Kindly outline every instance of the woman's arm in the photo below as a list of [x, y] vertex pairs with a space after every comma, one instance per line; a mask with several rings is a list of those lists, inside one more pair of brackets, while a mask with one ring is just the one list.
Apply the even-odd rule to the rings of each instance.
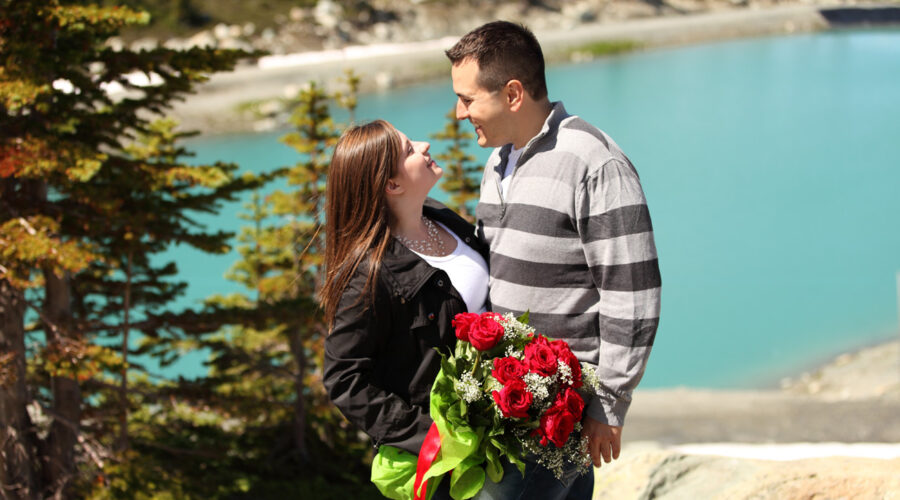
[[366, 299], [359, 300], [365, 285], [365, 273], [358, 272], [348, 285], [340, 302], [332, 330], [325, 341], [324, 384], [332, 401], [348, 419], [372, 438], [377, 446], [387, 444], [418, 454], [422, 442], [432, 422], [427, 409], [409, 404], [396, 394], [384, 390], [375, 384], [374, 371], [377, 364], [390, 365], [393, 360], [387, 359], [378, 360], [377, 356], [388, 355], [382, 349], [390, 335], [405, 334], [405, 332], [394, 332], [391, 319], [392, 311], [388, 292], [380, 285], [375, 287], [376, 299], [374, 307], [366, 308]]

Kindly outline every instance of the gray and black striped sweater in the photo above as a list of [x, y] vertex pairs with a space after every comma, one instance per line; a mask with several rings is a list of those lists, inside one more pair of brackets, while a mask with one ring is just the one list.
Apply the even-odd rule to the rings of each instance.
[[602, 390], [587, 405], [588, 416], [611, 425], [622, 425], [635, 388], [642, 377], [659, 322], [661, 281], [649, 212], [637, 172], [620, 148], [604, 133], [573, 114], [568, 116], [561, 102], [556, 102], [540, 133], [527, 144], [515, 168], [505, 197], [501, 195], [500, 180], [511, 144], [494, 150], [485, 167], [476, 214], [480, 233], [490, 245], [490, 299], [494, 312], [530, 313], [530, 324], [542, 334], [567, 341], [580, 360], [597, 366]]

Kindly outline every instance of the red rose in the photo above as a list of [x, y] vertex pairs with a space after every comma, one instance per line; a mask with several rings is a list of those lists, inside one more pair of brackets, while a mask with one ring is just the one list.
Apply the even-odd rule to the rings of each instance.
[[584, 407], [583, 399], [577, 392], [570, 388], [566, 388], [564, 392], [558, 394], [554, 404], [541, 416], [540, 425], [531, 435], [541, 436], [541, 445], [545, 446], [550, 442], [559, 447], [563, 447], [570, 435], [574, 430], [575, 423], [581, 420]]
[[505, 385], [515, 380], [518, 380], [528, 372], [527, 366], [521, 361], [513, 357], [505, 357], [503, 358], [494, 358], [492, 374], [494, 378], [498, 380], [501, 384]]
[[534, 339], [530, 343], [526, 345], [524, 350], [525, 356], [525, 363], [531, 372], [537, 373], [546, 376], [553, 375], [557, 370], [557, 357], [550, 346], [546, 337], [537, 334]]
[[580, 394], [571, 388], [566, 388], [564, 392], [557, 396], [557, 401], [559, 402], [575, 417], [576, 421], [580, 421], [581, 419], [585, 404], [583, 399]]
[[473, 313], [458, 313], [454, 318], [450, 324], [455, 328], [457, 338], [464, 341], [469, 341], [469, 333], [472, 326], [478, 319], [480, 315]]
[[554, 443], [558, 448], [563, 446], [574, 429], [574, 426], [577, 421], [576, 417], [563, 405], [558, 401], [541, 416], [538, 433], [541, 437], [541, 445], [545, 446], [550, 442]]
[[528, 418], [527, 412], [533, 401], [533, 395], [528, 391], [525, 383], [521, 380], [513, 380], [499, 391], [492, 391], [492, 395], [495, 402], [500, 409], [504, 417], [508, 417]]
[[481, 351], [485, 351], [494, 347], [502, 338], [504, 334], [504, 327], [494, 318], [498, 316], [494, 313], [483, 313], [471, 325], [468, 332], [468, 339], [475, 348]]
[[572, 352], [567, 343], [561, 340], [556, 340], [549, 343], [551, 348], [556, 355], [559, 361], [561, 361], [570, 368], [572, 375], [572, 382], [571, 387], [578, 388], [582, 386], [582, 377], [581, 364]]

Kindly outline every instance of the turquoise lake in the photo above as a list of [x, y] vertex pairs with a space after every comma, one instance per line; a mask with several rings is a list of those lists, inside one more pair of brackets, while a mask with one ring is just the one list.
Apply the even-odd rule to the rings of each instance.
[[[611, 135], [636, 165], [644, 186], [653, 220], [663, 282], [661, 322], [642, 388], [683, 386], [719, 388], [768, 387], [837, 353], [897, 336], [900, 269], [900, 30], [866, 30], [761, 38], [649, 51], [587, 63], [548, 67], [550, 97]], [[446, 113], [456, 102], [448, 80], [361, 97], [357, 119], [385, 118], [416, 140], [443, 128]], [[242, 170], [262, 171], [295, 163], [298, 155], [278, 141], [285, 131], [267, 133], [197, 138], [187, 143], [199, 162], [225, 161], [238, 163]], [[236, 255], [213, 257], [177, 247], [164, 256], [178, 261], [182, 278], [191, 284], [182, 305], [196, 305], [206, 296], [240, 290], [222, 277]], [[237, 231], [241, 224], [238, 203], [224, 207], [219, 216], [198, 218], [213, 227]], [[192, 375], [203, 370], [204, 353], [190, 353], [163, 373]], [[473, 145], [472, 151], [482, 163], [490, 153]], [[432, 153], [443, 148], [432, 140]]]

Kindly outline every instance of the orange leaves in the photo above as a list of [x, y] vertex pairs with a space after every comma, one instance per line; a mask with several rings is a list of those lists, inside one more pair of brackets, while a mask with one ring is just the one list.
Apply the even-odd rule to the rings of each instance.
[[35, 166], [41, 163], [40, 152], [43, 148], [39, 147], [32, 141], [18, 139], [10, 143], [0, 144], [0, 178], [19, 177], [25, 177], [31, 172], [35, 172]]
[[48, 266], [54, 269], [77, 272], [85, 267], [97, 257], [89, 249], [70, 241], [64, 241], [57, 236], [58, 225], [53, 219], [43, 216], [33, 216], [31, 217], [20, 217], [9, 220], [0, 225], [0, 279], [6, 279], [15, 287], [20, 289], [39, 286], [43, 280], [32, 278], [31, 272], [18, 270]]
[[43, 367], [51, 376], [71, 378], [83, 382], [93, 377], [102, 371], [109, 372], [119, 372], [123, 366], [121, 359], [113, 350], [96, 344], [92, 344], [80, 339], [73, 339], [62, 337], [48, 344], [44, 350], [43, 357], [44, 363]]
[[41, 178], [56, 172], [62, 173], [71, 181], [86, 182], [100, 169], [108, 156], [82, 144], [65, 141], [51, 141], [26, 135], [0, 145], [0, 178], [16, 177], [23, 178]]

